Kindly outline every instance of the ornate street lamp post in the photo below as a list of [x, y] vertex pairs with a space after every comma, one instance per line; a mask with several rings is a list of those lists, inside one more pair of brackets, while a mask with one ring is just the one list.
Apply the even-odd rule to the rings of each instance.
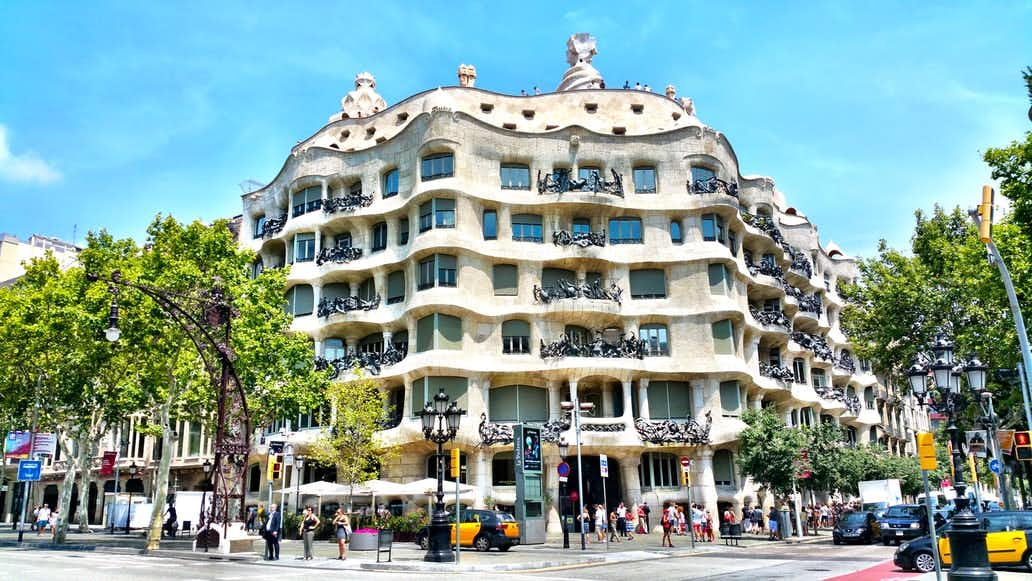
[[449, 397], [442, 388], [434, 397], [432, 403], [428, 402], [420, 413], [424, 437], [437, 445], [437, 482], [436, 501], [429, 529], [429, 548], [423, 560], [430, 562], [454, 562], [454, 555], [451, 550], [450, 533], [450, 525], [444, 503], [443, 478], [445, 471], [445, 456], [442, 448], [445, 443], [454, 439], [458, 431], [461, 416], [467, 412], [457, 407], [456, 402], [449, 403]]
[[[569, 546], [569, 532], [566, 511], [566, 479], [564, 476], [559, 483], [559, 508], [560, 518], [563, 534], [563, 548], [568, 550]], [[564, 437], [560, 437], [557, 443], [558, 452], [562, 461], [564, 464], [569, 450], [569, 446]]]
[[125, 530], [125, 534], [130, 535], [132, 504], [132, 493], [133, 495], [132, 487], [129, 486], [129, 482], [135, 477], [139, 469], [134, 460], [128, 468], [129, 473], [129, 477], [126, 488], [128, 489], [129, 495], [128, 499], [126, 523]]
[[[960, 374], [966, 375], [969, 388], [977, 394], [985, 387], [986, 367], [974, 357], [964, 366], [954, 361], [953, 345], [941, 331], [932, 346], [933, 358], [932, 363], [915, 362], [908, 372], [911, 388], [919, 404], [947, 415], [953, 451], [952, 458], [955, 476], [956, 508], [948, 535], [952, 556], [952, 563], [948, 576], [951, 581], [980, 580], [994, 580], [998, 577], [990, 568], [986, 543], [986, 532], [971, 509], [966, 489], [965, 472], [962, 449], [963, 441], [961, 433], [956, 424], [956, 416], [966, 408], [969, 402], [961, 387]], [[929, 390], [927, 379], [930, 373], [933, 378], [934, 390]]]
[[213, 466], [209, 459], [205, 459], [202, 468], [204, 475], [202, 483], [202, 499], [200, 512], [198, 529], [200, 536], [200, 540], [203, 545], [204, 552], [208, 552], [209, 520], [211, 512], [206, 508], [206, 494], [210, 486], [210, 474]]
[[299, 512], [299, 487], [303, 477], [304, 457], [299, 455], [294, 457], [294, 468], [296, 473], [295, 480], [295, 514]]

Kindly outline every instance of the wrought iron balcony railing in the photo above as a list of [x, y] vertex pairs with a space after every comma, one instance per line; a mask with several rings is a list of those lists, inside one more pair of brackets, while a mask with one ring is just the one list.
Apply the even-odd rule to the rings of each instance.
[[857, 415], [861, 412], [862, 408], [860, 397], [854, 394], [846, 397], [845, 403], [847, 412], [853, 415]]
[[704, 445], [710, 443], [710, 431], [712, 424], [711, 411], [706, 411], [705, 420], [701, 423], [694, 418], [689, 418], [683, 421], [671, 419], [665, 420], [648, 420], [641, 418], [635, 419], [635, 426], [640, 439], [644, 442], [656, 444], [665, 444], [682, 445], [687, 444]]
[[847, 397], [845, 391], [841, 388], [830, 386], [815, 386], [815, 392], [822, 398], [827, 400], [836, 401], [846, 404], [847, 402]]
[[553, 359], [567, 357], [622, 358], [644, 359], [646, 350], [646, 341], [640, 339], [633, 333], [612, 342], [604, 340], [601, 332], [597, 330], [595, 339], [587, 343], [579, 343], [574, 341], [565, 333], [557, 340], [547, 344], [541, 339], [540, 344], [540, 355], [542, 359]]
[[558, 300], [571, 299], [608, 300], [622, 305], [622, 289], [612, 281], [607, 288], [599, 280], [589, 281], [572, 281], [560, 279], [554, 287], [540, 287], [535, 285], [533, 291], [535, 301], [542, 304], [548, 304]]
[[804, 296], [798, 299], [799, 305], [801, 311], [819, 315], [822, 308], [822, 302], [819, 295], [815, 294], [814, 295]]
[[399, 363], [407, 356], [407, 344], [400, 344], [400, 347], [393, 346], [382, 352], [348, 352], [344, 356], [330, 360], [318, 356], [314, 362], [317, 370], [331, 369], [330, 378], [337, 379], [347, 372], [356, 369], [361, 369], [372, 375], [379, 375], [383, 368]]
[[[487, 413], [482, 413], [478, 431], [481, 439], [480, 446], [484, 447], [496, 444], [511, 444], [513, 440], [513, 424], [488, 422]], [[554, 443], [558, 442], [562, 433], [570, 429], [572, 422], [572, 417], [569, 412], [565, 412], [558, 418], [541, 425], [541, 439], [546, 442]]]
[[799, 331], [796, 331], [791, 334], [791, 339], [805, 349], [809, 350], [819, 359], [831, 362], [835, 360], [834, 354], [832, 350], [828, 345], [824, 337]]
[[324, 213], [353, 212], [360, 208], [367, 207], [371, 205], [373, 201], [373, 195], [365, 195], [359, 192], [353, 192], [327, 201], [323, 208]]
[[811, 278], [813, 273], [813, 268], [810, 259], [802, 252], [790, 246], [790, 253], [792, 257], [792, 261], [790, 269], [798, 272], [806, 276], [807, 279]]
[[540, 169], [537, 175], [537, 186], [539, 194], [554, 193], [579, 192], [604, 193], [623, 197], [624, 193], [623, 188], [622, 175], [614, 170], [610, 170], [613, 178], [610, 182], [603, 178], [598, 170], [592, 170], [588, 177], [579, 179], [572, 177], [569, 169], [559, 168], [543, 175]]
[[747, 224], [757, 228], [769, 237], [776, 243], [783, 248], [788, 246], [782, 234], [775, 224], [773, 218], [766, 216], [756, 215], [746, 212], [741, 212], [742, 219]]
[[791, 328], [791, 322], [782, 311], [761, 310], [754, 306], [750, 306], [749, 311], [753, 318], [762, 325], [767, 326], [775, 326], [790, 330]]
[[604, 247], [606, 243], [606, 234], [604, 230], [600, 232], [574, 232], [563, 230], [559, 230], [552, 233], [552, 240], [554, 245], [559, 246], [577, 246], [581, 248], [586, 248], [590, 246]]
[[323, 298], [320, 300], [317, 313], [319, 317], [327, 317], [336, 313], [344, 313], [361, 310], [366, 311], [374, 310], [380, 306], [381, 298], [378, 293], [373, 299], [367, 299], [356, 296], [351, 296], [331, 298]]
[[284, 229], [288, 217], [287, 214], [283, 214], [277, 218], [267, 219], [263, 224], [258, 236], [263, 238], [272, 236], [280, 232]]
[[783, 280], [784, 274], [784, 270], [779, 266], [768, 260], [761, 260], [758, 264], [754, 262], [753, 254], [749, 251], [744, 252], [744, 258], [747, 268], [752, 275], [762, 274], [773, 277], [779, 280]]
[[711, 177], [704, 180], [693, 180], [688, 183], [690, 193], [697, 194], [722, 193], [737, 198], [739, 197], [738, 184], [733, 182], [728, 182], [715, 177]]
[[851, 356], [846, 354], [842, 354], [835, 362], [835, 367], [844, 370], [851, 374], [854, 374], [856, 370], [855, 361]]
[[787, 383], [793, 382], [795, 378], [792, 370], [784, 366], [771, 363], [764, 361], [760, 361], [759, 366], [760, 375], [766, 377]]
[[292, 217], [298, 217], [304, 214], [312, 212], [322, 207], [322, 199], [317, 199], [295, 205], [293, 208]]
[[356, 260], [362, 256], [363, 252], [362, 248], [351, 246], [335, 246], [327, 248], [323, 248], [318, 255], [315, 262], [320, 266], [326, 262], [347, 263]]

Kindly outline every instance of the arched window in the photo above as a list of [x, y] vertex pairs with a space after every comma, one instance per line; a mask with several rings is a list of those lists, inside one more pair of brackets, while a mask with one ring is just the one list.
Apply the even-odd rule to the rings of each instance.
[[704, 182], [716, 177], [716, 173], [710, 168], [699, 166], [691, 167], [691, 176], [693, 182]]
[[489, 395], [489, 406], [490, 418], [492, 422], [506, 423], [511, 422], [545, 422], [548, 418], [548, 399], [547, 392], [544, 388], [525, 385], [510, 385], [490, 389]]
[[424, 156], [421, 161], [421, 180], [426, 181], [443, 178], [450, 177], [454, 174], [454, 158], [452, 153], [448, 152]]
[[735, 473], [734, 469], [733, 456], [731, 451], [722, 449], [715, 452], [713, 458], [713, 471], [715, 484], [718, 486], [735, 486]]
[[330, 361], [344, 357], [346, 349], [344, 340], [339, 338], [328, 338], [324, 340], [323, 347], [323, 357]]
[[639, 468], [639, 476], [642, 489], [665, 488], [674, 488], [680, 486], [680, 469], [679, 459], [675, 454], [661, 453], [642, 453]]
[[263, 214], [254, 218], [253, 225], [253, 238], [256, 239], [263, 237], [266, 220], [266, 216]]
[[530, 352], [530, 326], [528, 322], [520, 320], [509, 320], [502, 323], [502, 330], [503, 354], [525, 354]]
[[646, 324], [639, 327], [639, 338], [645, 342], [645, 356], [669, 356], [670, 354], [667, 327], [661, 324]]
[[515, 486], [516, 482], [514, 457], [512, 451], [507, 452], [499, 452], [494, 455], [492, 459], [492, 486]]
[[306, 284], [302, 284], [290, 288], [287, 292], [287, 312], [295, 316], [312, 315], [314, 304], [314, 296], [312, 287]]
[[[426, 456], [426, 478], [436, 479], [438, 472], [438, 459], [436, 453]], [[459, 482], [464, 484], [468, 482], [467, 455], [460, 451], [460, 459]], [[443, 458], [445, 469], [444, 479], [454, 481], [451, 476], [450, 467], [450, 456], [447, 452]]]

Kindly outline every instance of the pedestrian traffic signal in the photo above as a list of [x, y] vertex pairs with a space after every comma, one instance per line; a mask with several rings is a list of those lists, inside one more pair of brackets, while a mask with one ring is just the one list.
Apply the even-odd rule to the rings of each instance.
[[922, 470], [935, 470], [937, 467], [937, 460], [933, 434], [929, 432], [919, 432], [916, 436], [918, 448], [918, 453], [920, 460], [920, 465]]
[[280, 479], [282, 474], [283, 459], [281, 455], [270, 455], [268, 463], [267, 478], [270, 482]]
[[978, 213], [980, 218], [979, 233], [980, 240], [984, 243], [989, 244], [992, 240], [991, 236], [993, 217], [994, 191], [991, 186], [984, 185], [982, 191], [982, 202], [978, 207]]
[[1016, 458], [1019, 460], [1032, 460], [1032, 434], [1027, 431], [1017, 431], [1014, 435], [1014, 441], [1016, 449]]
[[457, 448], [453, 448], [451, 452], [450, 476], [454, 479], [458, 479], [460, 475], [460, 457], [461, 451]]

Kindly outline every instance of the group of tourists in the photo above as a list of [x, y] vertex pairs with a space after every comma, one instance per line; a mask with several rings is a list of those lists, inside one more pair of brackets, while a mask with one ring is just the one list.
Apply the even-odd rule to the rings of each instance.
[[[264, 560], [279, 560], [280, 546], [283, 528], [283, 518], [276, 504], [272, 504], [267, 514], [260, 505], [253, 513], [254, 520], [266, 542]], [[311, 505], [306, 505], [298, 526], [298, 535], [303, 543], [303, 560], [311, 560], [315, 557], [313, 553], [315, 534], [322, 521]], [[343, 508], [338, 507], [331, 523], [338, 548], [338, 555], [337, 560], [347, 560], [347, 543], [352, 531], [349, 517]], [[252, 527], [252, 520], [249, 512], [248, 527]]]
[[57, 524], [59, 513], [57, 510], [51, 510], [46, 502], [33, 508], [33, 517], [32, 527], [37, 531], [37, 536], [41, 536], [43, 532], [48, 531], [56, 535]]
[[611, 511], [607, 514], [606, 508], [601, 504], [585, 505], [577, 520], [580, 524], [580, 528], [585, 537], [585, 541], [590, 543], [590, 537], [593, 530], [596, 542], [620, 542], [624, 540], [635, 540], [635, 534], [645, 534], [649, 533], [648, 520], [651, 510], [647, 503], [633, 505], [628, 507], [624, 502], [620, 502], [615, 510]]

